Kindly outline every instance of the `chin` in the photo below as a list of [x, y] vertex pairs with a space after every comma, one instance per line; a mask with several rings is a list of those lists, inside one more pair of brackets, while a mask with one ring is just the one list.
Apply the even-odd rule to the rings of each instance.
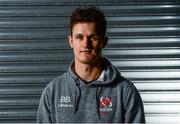
[[81, 63], [87, 64], [91, 64], [92, 62], [92, 60], [88, 60], [90, 59], [86, 60], [88, 59], [84, 60], [80, 60]]
[[98, 58], [101, 58], [101, 55], [94, 54], [96, 55], [88, 56], [82, 56], [76, 57], [77, 61], [78, 61], [85, 64], [92, 64], [96, 62], [96, 61], [100, 59]]
[[93, 57], [95, 58], [82, 59], [81, 62], [85, 64], [93, 64], [100, 58], [98, 57]]

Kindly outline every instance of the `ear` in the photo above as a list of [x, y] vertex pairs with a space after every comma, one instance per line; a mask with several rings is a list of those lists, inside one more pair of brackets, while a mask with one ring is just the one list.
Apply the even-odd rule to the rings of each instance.
[[107, 45], [108, 41], [108, 37], [104, 37], [103, 40], [102, 48], [105, 48]]
[[71, 48], [73, 48], [73, 43], [72, 36], [70, 34], [68, 37], [68, 42]]

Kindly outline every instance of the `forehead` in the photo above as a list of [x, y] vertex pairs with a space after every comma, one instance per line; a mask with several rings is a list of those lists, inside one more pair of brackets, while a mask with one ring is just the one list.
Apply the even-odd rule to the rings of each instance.
[[75, 33], [82, 33], [91, 32], [96, 33], [96, 24], [92, 22], [81, 22], [83, 23], [78, 23], [73, 26], [72, 31]]

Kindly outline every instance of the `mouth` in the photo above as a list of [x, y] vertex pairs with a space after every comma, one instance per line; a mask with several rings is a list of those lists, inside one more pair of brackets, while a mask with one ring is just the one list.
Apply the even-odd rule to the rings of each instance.
[[83, 50], [79, 52], [83, 53], [91, 53], [93, 51], [91, 50]]

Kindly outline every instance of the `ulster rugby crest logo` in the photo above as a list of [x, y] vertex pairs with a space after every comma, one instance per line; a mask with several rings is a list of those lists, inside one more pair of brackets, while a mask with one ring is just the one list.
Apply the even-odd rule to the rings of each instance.
[[103, 113], [107, 113], [111, 111], [112, 111], [112, 97], [101, 97], [100, 100], [100, 112]]

